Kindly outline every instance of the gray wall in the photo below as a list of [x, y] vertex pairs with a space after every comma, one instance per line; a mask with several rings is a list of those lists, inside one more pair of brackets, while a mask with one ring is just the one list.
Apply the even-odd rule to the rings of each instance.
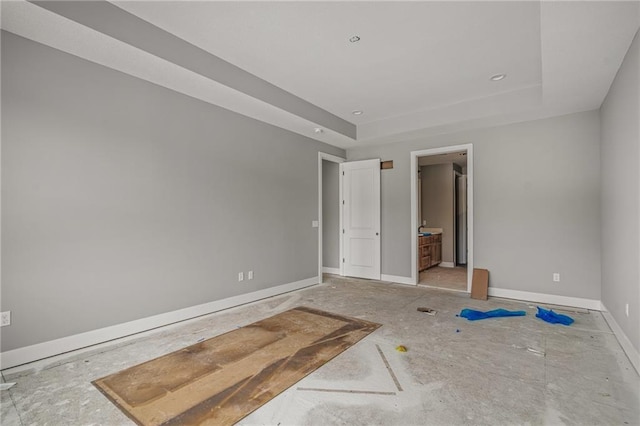
[[[74, 334], [317, 276], [317, 230], [310, 225], [317, 217], [317, 151], [344, 156], [343, 151], [205, 103], [13, 35], [2, 32], [2, 310], [12, 310], [12, 325], [2, 329], [2, 352]], [[236, 274], [254, 270], [255, 280], [238, 282]]]
[[[410, 151], [472, 142], [474, 149], [474, 266], [490, 270], [491, 286], [501, 288], [600, 300], [600, 131], [598, 110], [547, 119], [444, 135], [396, 144], [347, 150], [347, 159], [381, 158], [394, 161], [394, 168], [381, 174], [382, 218], [382, 273], [410, 277], [411, 236], [410, 187]], [[561, 283], [552, 282], [552, 272], [561, 273]]]
[[326, 160], [322, 160], [323, 194], [322, 211], [323, 229], [323, 267], [339, 268], [339, 204], [339, 164]]
[[[601, 108], [602, 134], [601, 160], [602, 170], [602, 301], [630, 340], [636, 349], [640, 351], [640, 177], [640, 37], [637, 33], [635, 38]], [[629, 303], [629, 318], [625, 313], [625, 303]]]
[[453, 212], [454, 202], [453, 166], [450, 162], [449, 164], [440, 164], [421, 167], [422, 193], [422, 220], [426, 220], [427, 227], [443, 228], [442, 241], [442, 261], [454, 263], [453, 253], [454, 241], [454, 216]]

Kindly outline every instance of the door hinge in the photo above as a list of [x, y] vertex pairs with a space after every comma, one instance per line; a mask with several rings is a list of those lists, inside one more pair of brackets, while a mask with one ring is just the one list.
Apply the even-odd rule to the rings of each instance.
[[342, 173], [343, 177], [345, 174], [344, 170]]
[[345, 229], [343, 229], [342, 231], [343, 235], [345, 233]]
[[342, 204], [344, 205], [345, 204], [345, 200], [342, 200]]
[[345, 258], [342, 259], [343, 263], [345, 263]]

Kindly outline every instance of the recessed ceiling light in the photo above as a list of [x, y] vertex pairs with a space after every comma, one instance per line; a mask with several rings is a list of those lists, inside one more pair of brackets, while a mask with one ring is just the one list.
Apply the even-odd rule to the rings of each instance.
[[360, 41], [360, 37], [356, 35], [355, 35], [351, 37], [350, 36], [349, 40], [351, 43], [355, 43], [359, 41]]
[[357, 115], [358, 116], [363, 114], [363, 111], [361, 110], [356, 110], [352, 111], [353, 116], [354, 115]]
[[499, 81], [504, 79], [505, 77], [506, 79], [506, 74], [497, 74], [490, 77], [491, 82], [492, 81]]
[[321, 134], [323, 133], [323, 129], [318, 127], [316, 127], [315, 129], [314, 127], [314, 132], [317, 134]]

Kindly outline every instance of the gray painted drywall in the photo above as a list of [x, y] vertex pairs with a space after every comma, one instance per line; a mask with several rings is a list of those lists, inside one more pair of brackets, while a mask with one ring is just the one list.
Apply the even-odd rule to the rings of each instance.
[[422, 193], [422, 220], [426, 220], [426, 227], [442, 228], [442, 262], [454, 262], [453, 252], [454, 244], [454, 219], [453, 208], [454, 204], [453, 167], [451, 163], [447, 164], [440, 164], [421, 167]]
[[339, 268], [339, 183], [339, 164], [331, 161], [323, 160], [322, 163], [323, 192], [322, 209], [323, 231], [323, 267]]
[[[343, 156], [345, 151], [257, 121], [7, 33], [2, 32], [2, 310], [12, 311], [12, 326], [2, 328], [2, 352], [50, 340], [317, 276], [318, 244], [317, 228], [311, 226], [318, 214], [318, 151]], [[237, 282], [237, 273], [254, 270], [255, 280]]]
[[186, 41], [104, 0], [80, 1], [47, 1], [33, 2], [39, 6], [89, 27], [190, 70], [287, 111], [352, 138], [356, 138], [356, 129], [355, 125], [252, 74], [218, 57], [213, 55]]
[[[598, 111], [590, 111], [565, 116], [443, 135], [390, 145], [358, 148], [346, 151], [348, 160], [379, 158], [394, 161], [394, 168], [381, 174], [382, 218], [382, 274], [411, 276], [411, 241], [410, 182], [410, 151], [472, 143], [474, 158], [474, 266], [490, 270], [490, 285], [499, 288], [600, 300], [600, 132]], [[552, 272], [561, 273], [561, 283], [552, 282]]]
[[[602, 302], [609, 311], [636, 349], [640, 352], [640, 168], [640, 35], [637, 33], [605, 100], [601, 108], [602, 139], [601, 154], [602, 176]], [[629, 317], [625, 313], [625, 306], [629, 303]]]

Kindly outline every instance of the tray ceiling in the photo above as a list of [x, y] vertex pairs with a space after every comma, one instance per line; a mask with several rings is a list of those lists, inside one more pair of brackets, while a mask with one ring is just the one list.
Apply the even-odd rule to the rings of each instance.
[[[482, 2], [198, 2], [192, 1], [78, 2], [30, 2], [21, 1], [2, 2], [2, 26], [5, 30], [240, 113], [343, 148], [415, 138], [433, 133], [526, 120], [599, 108], [640, 24], [640, 7], [638, 1], [608, 2]], [[507, 74], [502, 81], [490, 81], [491, 75]]]

